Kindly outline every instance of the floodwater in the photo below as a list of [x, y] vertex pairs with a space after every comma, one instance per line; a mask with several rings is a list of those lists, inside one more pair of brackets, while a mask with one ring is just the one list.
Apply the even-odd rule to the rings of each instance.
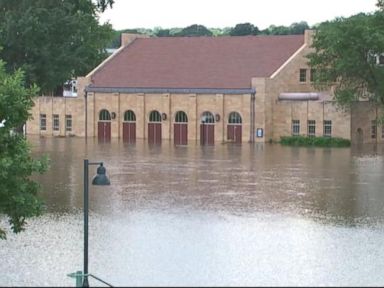
[[[113, 139], [111, 143], [98, 144], [94, 139], [68, 138], [34, 138], [30, 139], [35, 155], [48, 154], [51, 160], [51, 168], [45, 175], [36, 177], [41, 184], [47, 212], [41, 217], [30, 219], [25, 232], [15, 235], [8, 230], [8, 240], [0, 242], [0, 286], [74, 286], [76, 281], [66, 275], [82, 269], [83, 254], [83, 159], [88, 158], [91, 162], [103, 161], [111, 181], [111, 186], [90, 186], [89, 247], [89, 272], [116, 286], [384, 286], [384, 196], [382, 183], [384, 172], [384, 147], [367, 145], [363, 147], [339, 148], [309, 148], [285, 147], [278, 144], [248, 144], [237, 145], [216, 143], [214, 147], [202, 147], [194, 143], [184, 147], [175, 147], [169, 142], [163, 142], [161, 146], [150, 146], [142, 140], [131, 146]], [[90, 166], [90, 177], [94, 176], [97, 166]], [[90, 278], [90, 284], [94, 286], [104, 285]], [[0, 221], [0, 226], [8, 225], [4, 216]]]

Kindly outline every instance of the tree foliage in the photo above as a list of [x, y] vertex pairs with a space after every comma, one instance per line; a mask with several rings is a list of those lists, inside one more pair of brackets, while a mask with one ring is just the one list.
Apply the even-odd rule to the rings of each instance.
[[108, 48], [116, 48], [120, 46], [120, 41], [121, 33], [133, 33], [144, 34], [150, 36], [157, 37], [204, 36], [234, 36], [257, 35], [289, 35], [304, 34], [305, 29], [311, 29], [305, 21], [292, 23], [290, 26], [276, 26], [272, 25], [264, 30], [259, 30], [257, 27], [250, 23], [241, 23], [234, 26], [236, 27], [214, 28], [208, 28], [202, 25], [195, 24], [184, 28], [168, 28], [154, 27], [153, 29], [143, 28], [126, 29], [120, 30], [115, 30], [113, 34], [113, 40], [108, 44]]
[[[42, 203], [37, 196], [38, 188], [38, 184], [29, 178], [33, 173], [38, 172], [42, 173], [47, 167], [47, 161], [43, 159], [37, 160], [33, 159], [30, 155], [30, 149], [24, 136], [14, 132], [15, 129], [24, 123], [30, 117], [29, 110], [33, 104], [33, 99], [32, 95], [36, 95], [37, 91], [36, 86], [29, 88], [25, 88], [24, 74], [19, 70], [12, 74], [6, 73], [4, 62], [0, 61], [0, 165], [0, 214], [7, 214], [12, 231], [16, 233], [22, 231], [26, 223], [26, 218], [39, 215], [42, 211]], [[4, 239], [6, 235], [5, 231], [0, 228], [0, 239]]]
[[211, 31], [204, 26], [202, 25], [195, 24], [184, 28], [179, 32], [174, 35], [177, 36], [181, 36], [185, 37], [194, 36], [211, 36], [213, 35]]
[[114, 3], [114, 0], [98, 0], [97, 2], [97, 6], [100, 11], [103, 12], [108, 8], [108, 5], [111, 9]]
[[230, 36], [238, 36], [253, 35], [257, 35], [260, 33], [259, 28], [248, 22], [246, 23], [237, 24], [229, 33]]
[[381, 10], [373, 14], [360, 14], [347, 18], [338, 18], [334, 20], [320, 24], [314, 36], [313, 45], [315, 52], [308, 55], [309, 61], [309, 65], [316, 71], [315, 86], [319, 88], [328, 88], [333, 87], [335, 92], [335, 101], [343, 107], [347, 107], [353, 102], [362, 98], [366, 98], [380, 105], [384, 104], [384, 65], [378, 65], [378, 58], [384, 51], [384, 14]]
[[309, 25], [304, 21], [300, 21], [302, 22], [297, 22], [293, 23], [289, 26], [277, 26], [273, 25], [269, 26], [269, 27], [261, 32], [262, 34], [271, 35], [297, 35], [304, 34], [305, 29], [310, 29]]
[[112, 38], [112, 29], [110, 24], [99, 25], [98, 20], [98, 14], [114, 2], [105, 0], [94, 3], [90, 0], [33, 0], [20, 0], [16, 1], [0, 0], [0, 45], [4, 48], [0, 52], [0, 56], [7, 64], [7, 71], [11, 72], [20, 67], [25, 72], [27, 84], [35, 83], [45, 92], [52, 91], [55, 87], [76, 76], [84, 75], [97, 65], [106, 57], [105, 48]]
[[[30, 177], [37, 173], [42, 173], [47, 169], [48, 163], [46, 158], [36, 159], [32, 158], [30, 148], [24, 136], [15, 132], [21, 126], [31, 117], [29, 111], [33, 105], [33, 97], [38, 93], [37, 84], [45, 91], [53, 90], [56, 86], [73, 77], [85, 74], [105, 57], [105, 49], [112, 36], [112, 29], [109, 24], [99, 25], [97, 15], [113, 5], [114, 0], [38, 0], [20, 0], [16, 1], [0, 0], [0, 57], [7, 61], [0, 61], [0, 214], [8, 217], [9, 223], [13, 232], [17, 233], [25, 229], [27, 218], [40, 215], [43, 209], [42, 201], [38, 196], [39, 185]], [[6, 235], [5, 229], [0, 228], [0, 239], [4, 239]]]
[[376, 6], [380, 8], [380, 9], [384, 9], [384, 0], [378, 0]]

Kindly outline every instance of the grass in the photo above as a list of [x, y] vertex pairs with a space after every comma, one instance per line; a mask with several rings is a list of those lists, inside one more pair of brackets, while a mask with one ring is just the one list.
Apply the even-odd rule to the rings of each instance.
[[305, 146], [328, 147], [348, 147], [351, 145], [351, 141], [347, 139], [336, 137], [318, 137], [298, 136], [282, 136], [280, 142], [282, 145], [293, 146]]

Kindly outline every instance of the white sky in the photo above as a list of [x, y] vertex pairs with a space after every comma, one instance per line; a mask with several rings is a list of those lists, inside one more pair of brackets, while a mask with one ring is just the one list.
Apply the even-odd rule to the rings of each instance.
[[376, 4], [377, 0], [116, 0], [113, 8], [105, 11], [100, 18], [101, 24], [108, 20], [116, 30], [132, 28], [149, 28], [160, 27], [165, 28], [186, 27], [193, 24], [199, 24], [211, 28], [233, 27], [237, 24], [248, 22], [263, 30], [273, 24], [277, 26], [281, 25], [288, 26], [295, 22], [306, 21], [310, 26], [328, 20], [332, 20], [338, 17], [347, 17], [361, 12], [368, 13], [377, 10]]

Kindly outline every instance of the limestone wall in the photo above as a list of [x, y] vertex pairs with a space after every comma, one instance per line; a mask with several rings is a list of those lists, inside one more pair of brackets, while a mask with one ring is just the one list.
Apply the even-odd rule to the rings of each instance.
[[[292, 120], [300, 120], [300, 135], [307, 135], [307, 120], [316, 120], [316, 136], [323, 136], [323, 120], [332, 120], [332, 136], [350, 139], [351, 131], [351, 118], [349, 113], [338, 110], [333, 104], [331, 90], [327, 91], [317, 91], [313, 86], [311, 80], [311, 71], [306, 56], [314, 50], [310, 47], [311, 41], [311, 31], [306, 31], [305, 40], [306, 38], [306, 44], [266, 81], [266, 99], [265, 103], [266, 107], [270, 106], [266, 118], [270, 131], [266, 133], [266, 140], [271, 139], [275, 141], [279, 141], [281, 136], [287, 136], [292, 135]], [[313, 92], [322, 92], [326, 96], [318, 101], [280, 101], [278, 98], [281, 93], [311, 93]], [[306, 81], [300, 82], [300, 69], [306, 69]]]
[[372, 120], [375, 124], [377, 118], [380, 118], [382, 114], [378, 108], [373, 104], [367, 101], [362, 102], [357, 102], [352, 105], [351, 110], [352, 119], [351, 124], [351, 136], [353, 143], [361, 143], [359, 144], [370, 143], [372, 144], [377, 143], [384, 143], [384, 135], [383, 126], [380, 122], [376, 124], [376, 137], [373, 137], [372, 128]]
[[324, 125], [323, 127], [324, 120], [328, 120], [332, 121], [332, 137], [341, 137], [346, 139], [350, 139], [351, 131], [351, 120], [350, 113], [338, 110], [333, 102], [305, 101], [278, 101], [274, 108], [274, 133], [276, 141], [280, 140], [280, 136], [292, 136], [292, 120], [300, 120], [300, 135], [307, 136], [308, 132], [308, 125], [307, 127], [308, 120], [312, 120], [316, 121], [315, 136], [319, 137], [323, 136], [324, 130]]
[[[26, 124], [26, 133], [30, 134], [46, 136], [84, 136], [84, 102], [83, 98], [55, 97], [46, 96], [44, 97], [36, 97], [35, 104], [31, 111], [32, 118]], [[65, 115], [72, 115], [72, 127], [71, 131], [67, 131], [65, 125]], [[46, 130], [40, 130], [40, 114], [46, 114]], [[53, 114], [57, 114], [59, 117], [59, 129], [56, 131], [53, 130]]]
[[[228, 117], [231, 112], [238, 112], [242, 118], [242, 139], [244, 143], [250, 140], [250, 94], [231, 95], [227, 94], [150, 94], [138, 93], [134, 94], [112, 93], [94, 93], [88, 92], [85, 97], [68, 98], [64, 97], [40, 97], [36, 99], [34, 107], [32, 111], [33, 117], [28, 123], [27, 133], [51, 136], [63, 136], [68, 135], [97, 137], [97, 125], [100, 111], [105, 109], [117, 116], [111, 120], [111, 138], [122, 138], [124, 114], [127, 110], [132, 110], [136, 116], [136, 138], [147, 138], [148, 132], [147, 130], [150, 112], [154, 110], [166, 115], [162, 120], [162, 139], [173, 139], [173, 127], [175, 116], [178, 111], [184, 111], [188, 118], [188, 139], [193, 140], [199, 140], [201, 117], [206, 110], [219, 118], [215, 125], [215, 142], [226, 142]], [[65, 115], [70, 113], [73, 118], [73, 126], [71, 134], [65, 131], [64, 123]], [[60, 114], [60, 131], [52, 131], [53, 114]], [[47, 131], [40, 130], [40, 114], [45, 114], [47, 118]], [[87, 121], [87, 132], [85, 127]]]

